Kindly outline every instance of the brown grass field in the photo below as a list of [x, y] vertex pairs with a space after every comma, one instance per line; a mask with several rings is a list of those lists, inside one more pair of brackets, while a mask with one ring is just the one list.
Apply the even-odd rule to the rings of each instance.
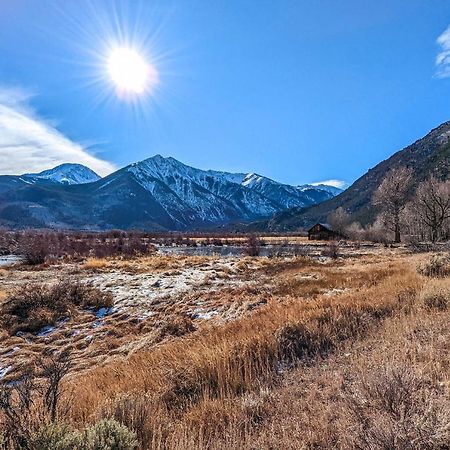
[[65, 408], [60, 418], [76, 429], [104, 418], [114, 418], [136, 433], [141, 449], [442, 449], [450, 447], [449, 383], [450, 379], [449, 324], [450, 281], [445, 270], [425, 275], [432, 253], [412, 254], [405, 248], [348, 246], [337, 259], [313, 256], [273, 258], [182, 256], [155, 255], [125, 259], [90, 259], [30, 268], [19, 266], [2, 270], [0, 300], [5, 303], [19, 287], [53, 283], [57, 279], [76, 277], [79, 283], [112, 296], [114, 305], [101, 311], [75, 307], [62, 319], [55, 319], [45, 331], [10, 333], [6, 326], [1, 333], [0, 369], [6, 369], [2, 382], [14, 381], [37, 356], [70, 350], [74, 366], [64, 382]]

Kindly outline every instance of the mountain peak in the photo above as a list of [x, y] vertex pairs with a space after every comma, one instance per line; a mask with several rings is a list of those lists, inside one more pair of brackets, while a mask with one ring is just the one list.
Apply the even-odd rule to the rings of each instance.
[[81, 164], [75, 163], [63, 163], [53, 168], [37, 173], [29, 173], [22, 176], [50, 180], [58, 183], [70, 185], [77, 184], [84, 184], [98, 181], [101, 177], [91, 169]]
[[242, 182], [242, 185], [249, 187], [253, 187], [255, 184], [260, 183], [266, 178], [262, 176], [255, 173], [248, 173], [245, 177]]
[[[81, 164], [64, 164], [43, 172], [0, 180], [0, 198], [4, 203], [9, 201], [17, 203], [19, 197], [20, 208], [34, 220], [46, 225], [80, 228], [132, 228], [182, 230], [253, 221], [272, 216], [276, 212], [295, 206], [305, 207], [325, 200], [333, 196], [317, 189], [302, 193], [297, 187], [283, 184], [254, 173], [233, 173], [199, 169], [184, 164], [173, 158], [158, 154], [123, 168], [105, 177], [98, 183], [89, 183], [98, 180], [99, 176]], [[61, 190], [57, 185], [88, 183], [83, 188], [71, 186]], [[16, 226], [8, 216], [3, 218], [9, 224]], [[57, 189], [57, 196], [52, 195], [52, 189]], [[46, 187], [44, 196], [41, 185]], [[2, 219], [2, 213], [0, 209], [0, 224]], [[32, 206], [29, 198], [34, 198]]]

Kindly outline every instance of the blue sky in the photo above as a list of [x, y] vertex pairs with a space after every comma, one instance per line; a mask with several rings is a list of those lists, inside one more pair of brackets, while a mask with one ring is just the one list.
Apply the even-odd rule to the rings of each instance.
[[[376, 0], [314, 0], [127, 0], [0, 0], [0, 173], [13, 173], [37, 171], [63, 161], [86, 163], [102, 174], [157, 153], [173, 157], [195, 167], [260, 173], [283, 182], [295, 184], [332, 179], [353, 181], [384, 158], [426, 134], [429, 130], [450, 118], [450, 30], [450, 2], [446, 0]], [[124, 43], [137, 48], [159, 73], [159, 83], [150, 95], [143, 95], [131, 101], [119, 98], [106, 75], [106, 61], [109, 50]]]

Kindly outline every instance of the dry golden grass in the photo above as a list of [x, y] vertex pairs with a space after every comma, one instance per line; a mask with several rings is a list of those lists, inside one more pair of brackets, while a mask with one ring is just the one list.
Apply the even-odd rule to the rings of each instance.
[[200, 256], [191, 256], [163, 255], [157, 254], [131, 259], [112, 258], [106, 259], [90, 259], [84, 264], [83, 268], [97, 270], [117, 270], [125, 272], [136, 273], [163, 272], [188, 267], [197, 267], [217, 259], [216, 257]]
[[7, 298], [8, 294], [9, 293], [5, 290], [0, 288], [0, 304]]
[[[195, 289], [179, 298], [161, 300], [152, 304], [154, 316], [138, 322], [121, 311], [106, 319], [101, 338], [89, 344], [84, 336], [70, 337], [61, 332], [50, 345], [76, 346], [76, 372], [67, 382], [75, 400], [70, 411], [70, 420], [81, 427], [102, 417], [113, 417], [137, 432], [142, 449], [329, 449], [396, 448], [441, 449], [450, 446], [449, 423], [450, 361], [449, 357], [450, 279], [421, 276], [415, 268], [429, 256], [406, 256], [399, 251], [378, 251], [355, 259], [350, 257], [336, 261], [320, 262], [307, 258], [278, 259], [244, 258], [222, 274], [256, 282], [252, 284], [227, 285], [216, 292], [203, 288], [222, 273], [210, 274]], [[215, 258], [158, 256], [126, 261], [110, 260], [102, 270], [119, 270], [134, 273], [158, 272], [164, 274], [190, 267], [214, 264]], [[189, 318], [186, 312], [199, 305], [206, 309], [220, 311], [220, 319], [209, 323]], [[49, 344], [44, 339], [29, 347], [22, 361], [42, 352]], [[6, 349], [14, 349], [11, 337]]]
[[[281, 448], [354, 449], [358, 448], [385, 449], [389, 448], [412, 449], [429, 449], [448, 448], [450, 440], [448, 425], [450, 414], [448, 406], [450, 388], [449, 332], [448, 321], [450, 317], [449, 311], [423, 309], [420, 300], [407, 314], [393, 315], [378, 329], [373, 330], [363, 339], [348, 342], [340, 351], [312, 366], [298, 368], [288, 373], [281, 384], [271, 392], [269, 413], [262, 427], [253, 427], [240, 448]], [[220, 439], [215, 448], [226, 448], [225, 441]], [[441, 287], [448, 290], [449, 284], [446, 280]], [[429, 291], [428, 282], [424, 282], [424, 290]], [[438, 289], [435, 284], [430, 290]], [[419, 300], [423, 296], [420, 289]]]
[[82, 264], [81, 268], [87, 270], [97, 271], [105, 269], [108, 265], [108, 261], [107, 259], [99, 258], [89, 258], [86, 262]]
[[330, 268], [338, 279], [333, 286], [348, 282], [359, 290], [334, 296], [319, 296], [313, 301], [305, 302], [283, 290], [283, 302], [271, 299], [266, 306], [240, 319], [221, 326], [205, 328], [186, 337], [170, 341], [148, 352], [140, 351], [127, 358], [95, 369], [72, 381], [78, 400], [72, 411], [73, 419], [81, 422], [93, 419], [99, 415], [112, 415], [137, 431], [143, 443], [143, 448], [209, 448], [215, 440], [224, 448], [232, 443], [223, 440], [225, 436], [232, 436], [234, 448], [242, 446], [250, 431], [264, 421], [270, 410], [264, 400], [279, 382], [282, 372], [292, 369], [299, 363], [313, 364], [317, 358], [325, 358], [342, 348], [348, 342], [365, 336], [374, 330], [382, 321], [411, 311], [421, 280], [413, 268], [406, 269], [402, 263], [392, 263], [388, 268], [366, 267], [365, 277], [356, 272], [353, 280], [340, 276], [339, 267]]

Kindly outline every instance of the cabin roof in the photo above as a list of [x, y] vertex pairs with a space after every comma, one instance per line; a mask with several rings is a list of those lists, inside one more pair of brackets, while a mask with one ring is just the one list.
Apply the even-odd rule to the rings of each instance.
[[325, 223], [321, 223], [319, 222], [315, 224], [308, 230], [308, 232], [312, 232], [314, 228], [318, 225], [319, 225], [327, 231], [333, 232], [331, 231], [333, 231], [329, 225]]

